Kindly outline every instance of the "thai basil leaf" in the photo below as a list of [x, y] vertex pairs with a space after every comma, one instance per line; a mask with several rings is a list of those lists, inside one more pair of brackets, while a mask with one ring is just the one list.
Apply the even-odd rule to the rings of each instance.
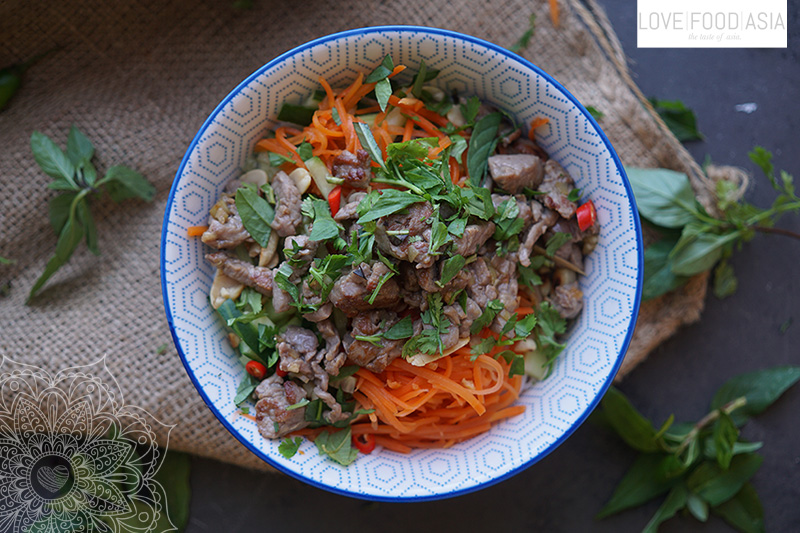
[[241, 187], [236, 191], [235, 200], [236, 207], [244, 227], [257, 243], [262, 247], [267, 247], [272, 229], [270, 225], [274, 218], [274, 209], [265, 199], [260, 197], [258, 193], [247, 187]]
[[739, 397], [745, 397], [747, 401], [746, 405], [732, 412], [731, 418], [737, 426], [741, 426], [749, 417], [754, 416], [762, 412], [778, 399], [782, 394], [800, 380], [800, 366], [786, 366], [755, 371], [737, 376], [725, 383], [715, 394], [711, 402], [711, 410], [718, 409]]
[[387, 54], [379, 65], [368, 75], [364, 81], [364, 83], [371, 83], [378, 82], [387, 78], [392, 72], [394, 68], [394, 64], [391, 56]]
[[409, 338], [413, 335], [413, 323], [410, 317], [405, 317], [395, 324], [384, 333], [383, 332], [383, 337], [389, 340], [397, 340]]
[[68, 182], [74, 189], [78, 188], [74, 180], [75, 168], [73, 164], [67, 156], [51, 139], [40, 132], [34, 131], [31, 137], [31, 148], [35, 159], [37, 163], [46, 174], [56, 179], [62, 178]]
[[381, 151], [370, 129], [369, 125], [361, 122], [357, 122], [353, 124], [357, 136], [362, 146], [369, 154], [372, 160], [379, 164], [382, 168], [386, 168]]
[[82, 198], [78, 203], [76, 207], [76, 215], [81, 225], [83, 226], [86, 238], [86, 243], [89, 250], [95, 255], [100, 255], [98, 247], [96, 227], [86, 198]]
[[745, 533], [761, 533], [765, 532], [763, 507], [755, 490], [750, 483], [745, 483], [740, 490], [734, 497], [723, 503], [713, 508], [713, 512], [721, 517], [732, 526], [738, 530]]
[[249, 374], [245, 373], [242, 380], [237, 388], [236, 394], [234, 400], [234, 404], [238, 406], [250, 398], [252, 394], [260, 383], [261, 382]]
[[487, 115], [480, 119], [474, 126], [469, 142], [469, 149], [467, 153], [467, 170], [471, 184], [476, 187], [482, 184], [488, 165], [488, 159], [494, 151], [497, 141], [497, 136], [502, 117], [500, 113], [495, 112]]
[[29, 293], [28, 300], [30, 300], [58, 269], [67, 262], [82, 239], [84, 234], [83, 227], [75, 217], [69, 217], [65, 223], [59, 236], [54, 254], [49, 260], [44, 271], [36, 281]]
[[695, 220], [697, 209], [696, 200], [688, 178], [686, 174], [665, 169], [648, 169], [625, 167], [625, 171], [631, 184], [639, 212], [646, 218], [657, 225], [669, 228], [680, 228]]
[[351, 446], [351, 430], [349, 426], [332, 434], [327, 431], [323, 431], [314, 442], [319, 451], [320, 455], [326, 455], [336, 462], [344, 466], [351, 464], [356, 458], [359, 451]]
[[652, 97], [649, 101], [673, 134], [682, 142], [704, 139], [702, 135], [697, 128], [696, 117], [693, 111], [685, 106], [680, 100], [660, 100]]
[[118, 202], [128, 198], [139, 198], [148, 202], [152, 200], [156, 191], [155, 187], [149, 182], [139, 173], [125, 166], [111, 166], [100, 183], [105, 184], [108, 192], [113, 201]]
[[380, 107], [381, 111], [385, 111], [388, 105], [389, 98], [392, 93], [392, 88], [391, 83], [389, 79], [384, 79], [376, 83], [375, 90], [376, 99]]
[[609, 501], [597, 515], [597, 518], [603, 518], [619, 512], [642, 504], [670, 490], [676, 483], [675, 479], [669, 479], [664, 476], [662, 463], [667, 456], [663, 454], [656, 454], [644, 453], [639, 455], [616, 488], [614, 493]]
[[94, 155], [94, 147], [90, 140], [73, 124], [68, 135], [66, 155], [76, 168], [90, 161]]
[[69, 217], [72, 203], [78, 193], [67, 192], [59, 195], [50, 200], [49, 207], [49, 216], [52, 228], [56, 234], [60, 234], [66, 222]]
[[651, 422], [638, 412], [621, 392], [612, 386], [604, 396], [601, 402], [607, 420], [618, 434], [628, 445], [637, 450], [645, 452], [654, 452], [660, 449], [658, 444], [657, 433]]
[[278, 447], [279, 452], [284, 458], [290, 459], [294, 457], [298, 451], [301, 444], [303, 440], [301, 437], [295, 437], [294, 439], [290, 438], [286, 438]]
[[329, 203], [324, 200], [313, 199], [314, 220], [309, 239], [315, 241], [321, 241], [334, 238], [339, 237], [340, 225], [332, 218]]
[[715, 421], [713, 429], [713, 440], [716, 451], [716, 458], [718, 465], [724, 469], [728, 468], [734, 455], [733, 451], [739, 435], [739, 431], [728, 414], [721, 412], [718, 419]]
[[309, 125], [312, 121], [314, 112], [317, 110], [316, 108], [284, 103], [280, 110], [277, 118], [279, 121], [288, 122], [303, 126]]
[[688, 487], [709, 503], [713, 507], [725, 502], [733, 497], [756, 472], [764, 460], [761, 456], [754, 454], [743, 454], [733, 458], [728, 469], [724, 470], [714, 462], [705, 462], [699, 465], [687, 479]]
[[453, 279], [461, 270], [464, 266], [466, 261], [464, 257], [460, 255], [454, 255], [443, 262], [441, 279], [436, 282], [439, 286], [443, 287]]
[[672, 260], [668, 257], [678, 240], [665, 238], [652, 244], [645, 249], [644, 256], [644, 279], [642, 296], [643, 300], [655, 298], [682, 286], [688, 281], [689, 277], [676, 275], [672, 269]]
[[675, 516], [675, 514], [686, 506], [689, 493], [683, 484], [679, 484], [672, 488], [664, 502], [641, 532], [644, 533], [656, 533], [660, 524], [669, 519]]
[[363, 224], [400, 211], [413, 204], [418, 202], [425, 201], [422, 197], [408, 192], [391, 189], [384, 189], [371, 206], [369, 211], [360, 216], [358, 220], [358, 224]]
[[689, 276], [711, 269], [722, 257], [725, 247], [740, 237], [738, 230], [726, 234], [702, 233], [686, 237], [682, 236], [670, 254], [673, 272], [678, 275]]

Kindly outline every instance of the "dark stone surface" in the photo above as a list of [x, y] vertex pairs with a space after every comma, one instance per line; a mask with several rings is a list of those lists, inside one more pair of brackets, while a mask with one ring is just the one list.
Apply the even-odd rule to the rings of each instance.
[[[189, 532], [248, 531], [483, 531], [639, 531], [658, 507], [656, 502], [599, 522], [593, 519], [633, 459], [633, 453], [606, 431], [586, 423], [567, 442], [539, 463], [511, 479], [488, 489], [453, 499], [415, 504], [369, 503], [327, 493], [284, 476], [258, 473], [204, 459], [193, 459], [192, 481], [193, 497]], [[800, 364], [800, 276], [800, 241], [760, 234], [732, 259], [739, 281], [738, 293], [722, 302], [709, 294], [701, 322], [683, 329], [653, 353], [620, 387], [641, 411], [659, 423], [673, 412], [678, 420], [695, 420], [706, 412], [708, 402], [718, 386], [737, 373], [779, 365]], [[688, 148], [700, 162], [709, 154], [714, 161], [757, 171], [746, 154], [757, 143], [774, 152], [776, 166], [800, 176], [800, 152], [797, 132], [800, 125], [800, 46], [797, 2], [789, 2], [789, 50], [636, 49], [635, 1], [602, 0], [629, 57], [638, 83], [647, 96], [682, 100], [695, 111], [706, 141], [689, 143]], [[762, 499], [769, 531], [800, 531], [800, 386], [786, 394], [774, 407], [747, 425], [743, 433], [748, 440], [764, 440], [764, 462], [753, 482]], [[713, 516], [706, 525], [686, 517], [676, 517], [663, 526], [661, 531], [729, 531], [728, 525]], [[765, 178], [758, 175], [746, 198], [760, 207], [768, 205], [774, 196]], [[788, 215], [779, 225], [800, 232], [800, 216]], [[734, 111], [734, 105], [754, 101], [759, 107], [752, 115]], [[783, 333], [781, 325], [793, 321]]]

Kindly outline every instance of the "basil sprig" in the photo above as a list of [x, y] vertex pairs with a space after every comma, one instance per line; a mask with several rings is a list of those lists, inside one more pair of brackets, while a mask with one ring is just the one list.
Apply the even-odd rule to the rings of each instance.
[[711, 401], [709, 413], [695, 423], [673, 424], [675, 416], [671, 415], [658, 429], [631, 405], [627, 398], [617, 389], [611, 388], [601, 402], [601, 408], [592, 417], [612, 428], [626, 444], [640, 453], [598, 516], [603, 518], [640, 505], [666, 494], [664, 501], [643, 531], [654, 532], [660, 524], [684, 509], [700, 521], [706, 521], [710, 513], [717, 514], [741, 532], [763, 532], [763, 511], [757, 495], [749, 481], [761, 465], [763, 458], [754, 452], [763, 446], [761, 442], [741, 441], [739, 428], [752, 417], [764, 411], [800, 379], [800, 366], [787, 366], [762, 370], [734, 377], [718, 390]]
[[96, 227], [89, 206], [89, 198], [106, 191], [115, 203], [130, 198], [137, 198], [150, 202], [155, 194], [155, 187], [136, 171], [124, 166], [111, 166], [102, 178], [97, 179], [97, 170], [92, 162], [95, 152], [93, 144], [74, 124], [68, 134], [66, 153], [48, 137], [37, 130], [31, 135], [31, 147], [34, 158], [42, 170], [54, 180], [47, 187], [62, 192], [50, 201], [49, 218], [54, 231], [59, 236], [54, 254], [49, 260], [44, 271], [31, 288], [28, 298], [29, 302], [59, 268], [66, 264], [84, 237], [88, 248], [94, 255], [99, 255]]

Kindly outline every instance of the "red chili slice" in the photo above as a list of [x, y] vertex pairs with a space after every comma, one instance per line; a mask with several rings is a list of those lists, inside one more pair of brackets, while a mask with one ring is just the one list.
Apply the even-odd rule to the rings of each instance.
[[364, 434], [359, 436], [353, 435], [352, 440], [353, 445], [362, 453], [367, 454], [371, 453], [374, 449], [376, 445], [375, 437], [371, 434]]
[[341, 202], [342, 188], [341, 186], [337, 186], [328, 194], [328, 199], [330, 206], [332, 216], [335, 216], [338, 211], [339, 211]]
[[267, 369], [263, 364], [257, 361], [249, 361], [245, 367], [247, 372], [253, 377], [259, 380], [261, 380], [265, 377]]
[[585, 231], [596, 223], [596, 210], [592, 200], [589, 200], [577, 209], [576, 213], [578, 225], [581, 231]]

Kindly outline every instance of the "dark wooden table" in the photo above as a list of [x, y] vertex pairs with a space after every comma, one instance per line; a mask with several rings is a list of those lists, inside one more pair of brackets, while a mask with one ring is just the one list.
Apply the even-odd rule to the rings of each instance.
[[[441, 501], [410, 504], [369, 503], [331, 494], [282, 475], [267, 475], [204, 459], [193, 459], [190, 532], [253, 531], [487, 531], [639, 531], [659, 506], [656, 502], [602, 521], [593, 518], [635, 457], [617, 438], [601, 429], [585, 423], [567, 442], [543, 460], [510, 480], [476, 493]], [[741, 166], [757, 174], [746, 199], [762, 207], [770, 204], [775, 194], [746, 155], [755, 144], [774, 152], [776, 165], [800, 178], [800, 7], [789, 1], [789, 49], [636, 49], [636, 2], [621, 0], [601, 0], [630, 59], [637, 82], [646, 95], [681, 100], [696, 112], [705, 140], [686, 145], [699, 162], [709, 155], [714, 162]], [[680, 331], [657, 350], [619, 386], [642, 412], [660, 423], [673, 412], [678, 420], [695, 420], [702, 416], [715, 389], [733, 375], [760, 368], [800, 363], [800, 242], [783, 237], [760, 235], [732, 258], [740, 286], [734, 296], [722, 301], [709, 294], [701, 321]], [[744, 428], [746, 439], [764, 441], [764, 463], [752, 482], [762, 498], [768, 531], [800, 531], [800, 391], [798, 387]], [[728, 525], [713, 516], [706, 525], [685, 517], [676, 517], [663, 526], [661, 531], [730, 531]], [[788, 215], [779, 225], [800, 232], [800, 216]], [[735, 109], [736, 104], [755, 102], [757, 110], [749, 114]]]

